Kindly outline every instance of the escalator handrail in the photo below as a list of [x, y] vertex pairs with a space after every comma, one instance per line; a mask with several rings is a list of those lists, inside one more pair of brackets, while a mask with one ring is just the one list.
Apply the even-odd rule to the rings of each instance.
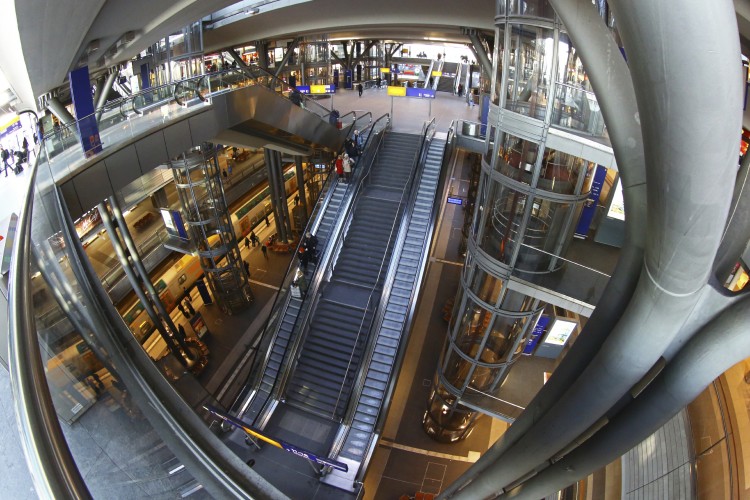
[[[357, 167], [363, 177], [356, 185], [356, 189], [350, 193], [355, 186], [354, 182], [348, 185], [344, 198], [348, 203], [342, 202], [335, 217], [336, 223], [332, 229], [324, 252], [320, 259], [321, 265], [316, 270], [316, 277], [306, 292], [303, 301], [316, 299], [318, 287], [330, 264], [330, 259], [341, 235], [341, 229], [346, 226], [343, 221], [347, 220], [354, 206], [354, 201], [359, 193], [375, 159], [376, 154], [372, 154], [369, 165]], [[305, 313], [297, 316], [291, 330], [295, 340], [287, 344], [278, 374], [271, 391], [272, 398], [277, 397], [282, 393], [291, 374], [290, 363], [297, 358], [296, 354], [304, 342], [305, 335], [295, 334], [300, 325], [306, 325], [313, 308], [309, 307]], [[364, 151], [368, 151], [373, 148], [372, 137], [372, 132], [380, 121], [384, 119], [385, 123], [382, 130], [386, 130], [390, 123], [390, 116], [387, 112], [379, 118], [371, 127], [371, 132], [368, 136]], [[372, 151], [377, 151], [380, 147], [385, 134], [379, 134], [378, 143]], [[269, 346], [265, 361], [267, 365], [271, 350]], [[256, 419], [256, 423], [264, 415], [261, 411]], [[358, 162], [364, 158], [363, 154], [358, 160]], [[293, 259], [292, 265], [296, 264]]]
[[41, 358], [33, 311], [29, 278], [31, 274], [31, 229], [36, 177], [39, 165], [40, 145], [37, 149], [36, 160], [31, 168], [29, 188], [17, 221], [17, 227], [10, 268], [8, 305], [9, 323], [9, 371], [17, 424], [20, 431], [21, 443], [37, 494], [51, 498], [62, 496], [73, 498], [92, 498], [71, 454], [57, 416], [47, 382], [45, 366]]
[[[404, 205], [406, 196], [406, 203], [416, 197], [416, 190], [411, 189], [417, 177], [417, 173], [422, 171], [419, 165], [428, 132], [435, 127], [435, 117], [429, 122], [425, 123], [422, 128], [420, 144], [412, 163], [412, 171], [409, 179], [402, 190], [399, 206]], [[381, 261], [377, 277], [371, 290], [365, 308], [366, 312], [369, 308], [384, 268], [388, 276], [395, 271], [395, 265], [393, 260], [385, 267], [387, 252]], [[391, 240], [397, 243], [405, 237], [405, 222], [409, 217], [403, 216], [397, 232], [396, 230], [398, 218], [393, 221], [386, 248], [390, 246]], [[365, 314], [361, 321], [354, 344], [357, 344], [365, 326]], [[391, 290], [387, 278], [379, 297], [387, 296], [385, 292]], [[346, 381], [345, 377], [339, 392], [334, 408], [338, 406]], [[370, 332], [379, 314], [374, 314], [366, 331]], [[363, 368], [370, 365], [367, 360], [359, 370], [358, 380], [362, 378]], [[354, 355], [354, 351], [352, 351], [345, 374], [349, 371]], [[382, 309], [383, 305], [381, 300], [378, 304], [378, 310]], [[355, 398], [350, 398], [349, 408], [354, 407], [351, 403]], [[396, 248], [394, 245], [394, 253]]]
[[[369, 331], [379, 331], [385, 318], [385, 310], [399, 261], [400, 260], [393, 257], [400, 255], [404, 244], [411, 217], [411, 210], [417, 198], [418, 191], [416, 187], [423, 174], [426, 154], [435, 132], [435, 118], [423, 125], [420, 146], [415, 157], [415, 163], [410, 180], [406, 184], [409, 188], [410, 193], [406, 205], [406, 209], [399, 225], [399, 229], [391, 256], [391, 261], [388, 267], [383, 289], [381, 292], [377, 310], [370, 322]], [[369, 340], [361, 358], [365, 360], [358, 372], [356, 381], [353, 385], [353, 390], [345, 417], [342, 421], [342, 427], [349, 427], [355, 414], [358, 402], [364, 389], [367, 373], [371, 364], [377, 338], [373, 335]], [[338, 455], [345, 440], [347, 432], [340, 432], [329, 453], [330, 458]], [[372, 434], [369, 438], [372, 442]]]

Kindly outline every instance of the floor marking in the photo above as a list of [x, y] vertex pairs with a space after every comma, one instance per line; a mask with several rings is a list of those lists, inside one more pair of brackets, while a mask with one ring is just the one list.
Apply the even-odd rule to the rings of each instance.
[[461, 456], [442, 453], [417, 448], [381, 439], [379, 443], [382, 446], [420, 454], [433, 457], [456, 461], [459, 461], [473, 463], [477, 461], [479, 454], [475, 452], [469, 452], [469, 456]]
[[[420, 489], [421, 492], [437, 494], [442, 490], [442, 486], [447, 468], [447, 465], [432, 462], [428, 462], [427, 466], [422, 482]], [[436, 468], [442, 468], [442, 473], [440, 479], [436, 478], [428, 477], [429, 472], [431, 467]], [[433, 488], [429, 487], [425, 484], [430, 482], [438, 483], [435, 491], [432, 491]]]
[[249, 282], [258, 285], [266, 287], [276, 291], [278, 290], [278, 286], [265, 283], [256, 280], [250, 279]]
[[461, 262], [451, 261], [439, 258], [434, 258], [429, 259], [433, 262], [439, 262], [444, 264], [453, 265], [461, 267], [465, 266], [463, 262]]

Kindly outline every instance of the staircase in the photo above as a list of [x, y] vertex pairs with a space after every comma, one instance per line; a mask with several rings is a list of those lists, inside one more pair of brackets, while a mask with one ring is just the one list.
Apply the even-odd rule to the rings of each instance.
[[[309, 323], [310, 327], [300, 351], [296, 366], [287, 386], [285, 396], [287, 404], [333, 420], [340, 420], [345, 412], [367, 340], [374, 312], [377, 308], [402, 210], [402, 195], [411, 175], [412, 164], [419, 145], [420, 137], [406, 134], [389, 134], [384, 138], [384, 143], [356, 204], [328, 283], [321, 286], [321, 292]], [[404, 202], [408, 197], [408, 191], [404, 196]]]
[[414, 298], [417, 294], [428, 252], [434, 208], [446, 141], [433, 139], [427, 154], [423, 171], [418, 180], [417, 191], [401, 248], [395, 259], [390, 292], [386, 300], [379, 329], [371, 334], [376, 335], [370, 362], [365, 372], [360, 395], [343, 443], [335, 459], [349, 465], [348, 473], [333, 471], [324, 478], [322, 482], [350, 491], [361, 465], [365, 460], [375, 431], [375, 427], [394, 375], [394, 370], [398, 355], [403, 345], [402, 339], [405, 334]]

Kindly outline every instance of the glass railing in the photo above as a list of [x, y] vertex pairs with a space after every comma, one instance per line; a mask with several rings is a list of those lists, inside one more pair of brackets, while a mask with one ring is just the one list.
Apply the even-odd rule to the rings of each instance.
[[[183, 467], [176, 475], [171, 467], [179, 465], [146, 416], [152, 411], [138, 403], [125, 383], [127, 368], [115, 362], [110, 354], [119, 348], [115, 345], [103, 346], [99, 330], [108, 320], [77, 271], [81, 264], [71, 265], [71, 259], [76, 259], [72, 246], [61, 242], [65, 229], [49, 168], [42, 150], [40, 160], [32, 168], [29, 194], [20, 215], [10, 279], [12, 289], [9, 302], [11, 353], [10, 367], [17, 412], [28, 462], [39, 496], [67, 496], [79, 498], [112, 496], [113, 491], [138, 496], [145, 494], [179, 496], [197, 483]], [[81, 439], [79, 429], [108, 429], [112, 432], [88, 433]], [[119, 470], [119, 481], [112, 483], [111, 468]], [[69, 321], [63, 331], [56, 327], [64, 317]], [[92, 457], [107, 467], [90, 467]], [[163, 369], [173, 358], [162, 358], [159, 366]], [[79, 467], [86, 470], [85, 484], [78, 471]], [[180, 384], [188, 383], [187, 377], [180, 377]], [[148, 458], [154, 449], [163, 450]], [[193, 381], [190, 391], [198, 389]], [[69, 427], [74, 421], [78, 427]]]
[[594, 93], [575, 86], [558, 82], [555, 86], [555, 93], [552, 112], [551, 125], [557, 127], [575, 130], [596, 137], [602, 137], [606, 136], [604, 119]]
[[[221, 406], [171, 352], [162, 350], [149, 356], [128, 329], [98, 283], [100, 279], [86, 259], [54, 181], [87, 159], [78, 139], [77, 124], [54, 129], [44, 138], [31, 171], [31, 187], [21, 215], [12, 266], [10, 301], [12, 360], [15, 398], [27, 454], [39, 494], [53, 496], [68, 490], [70, 497], [110, 497], [115, 486], [133, 496], [182, 496], [201, 486], [210, 491], [259, 491], [230, 452], [207, 427], [210, 421], [200, 407], [206, 402]], [[146, 90], [129, 98], [110, 102], [85, 119], [97, 119], [104, 149], [190, 110], [210, 96], [259, 82], [238, 71], [225, 71]], [[59, 421], [112, 431], [80, 440], [75, 432], [70, 433], [72, 456]], [[76, 468], [94, 457], [110, 465], [94, 470], [87, 466], [86, 481], [81, 480]], [[161, 241], [161, 235], [141, 243], [142, 252]], [[124, 476], [114, 485], [109, 471], [116, 469]], [[201, 471], [200, 485], [187, 471]]]
[[[127, 98], [111, 101], [91, 115], [81, 118], [75, 122], [56, 128], [45, 135], [42, 146], [52, 168], [53, 178], [58, 179], [72, 172], [88, 158], [98, 153], [99, 147], [106, 149], [120, 143], [124, 139], [133, 137], [153, 127], [190, 112], [198, 105], [209, 103], [212, 96], [253, 85], [262, 85], [288, 98], [296, 91], [285, 82], [256, 66], [245, 70], [239, 68], [202, 75], [160, 86], [148, 88]], [[79, 139], [78, 124], [97, 119], [100, 145], [93, 145], [85, 151]], [[301, 99], [302, 107], [326, 120], [330, 111], [309, 97], [297, 94]]]
[[[523, 280], [594, 306], [597, 304], [611, 276], [596, 269], [522, 243], [516, 265], [513, 271], [513, 276]], [[522, 266], [528, 269], [541, 269], [535, 272], [521, 270]]]

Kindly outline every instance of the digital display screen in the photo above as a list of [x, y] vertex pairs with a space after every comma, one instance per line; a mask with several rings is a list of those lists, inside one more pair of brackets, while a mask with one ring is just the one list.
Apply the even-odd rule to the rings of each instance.
[[575, 330], [578, 325], [577, 321], [566, 319], [556, 318], [544, 339], [544, 343], [549, 344], [563, 346]]

